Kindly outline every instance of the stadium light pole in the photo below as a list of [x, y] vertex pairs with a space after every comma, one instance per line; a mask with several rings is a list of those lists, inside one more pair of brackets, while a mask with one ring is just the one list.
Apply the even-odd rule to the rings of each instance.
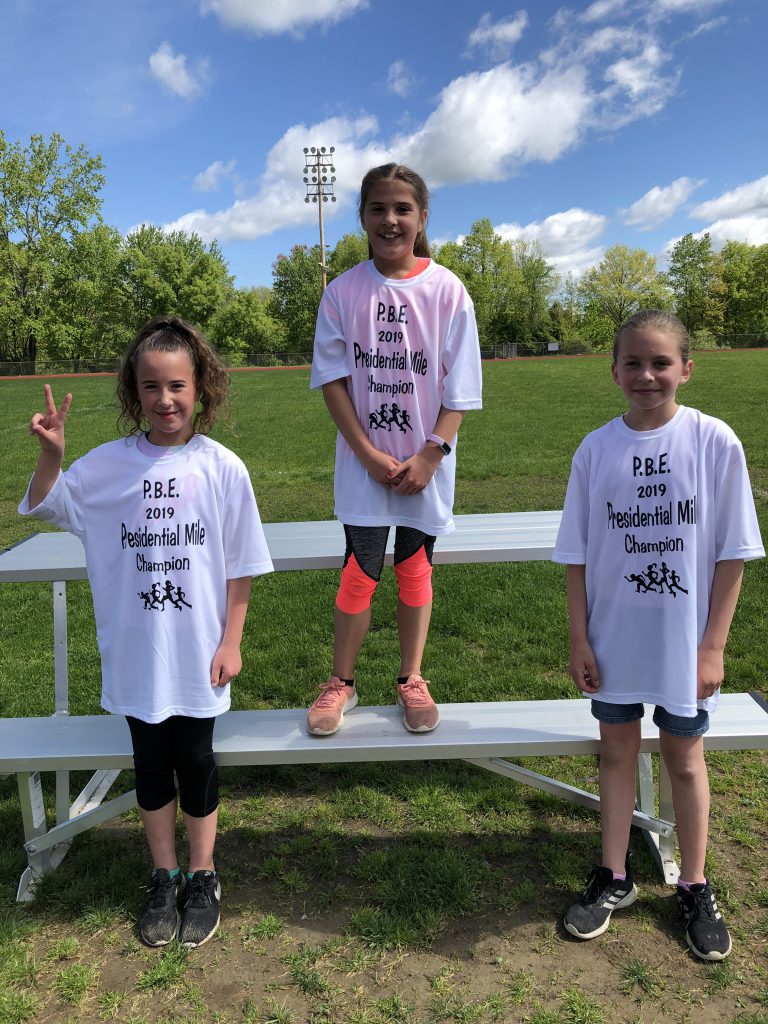
[[325, 147], [304, 147], [304, 181], [306, 188], [305, 203], [318, 203], [321, 262], [322, 290], [327, 286], [327, 268], [325, 260], [326, 255], [325, 251], [323, 207], [327, 201], [336, 202], [336, 197], [333, 191], [335, 180], [335, 168], [333, 164], [335, 147], [331, 146], [327, 151]]

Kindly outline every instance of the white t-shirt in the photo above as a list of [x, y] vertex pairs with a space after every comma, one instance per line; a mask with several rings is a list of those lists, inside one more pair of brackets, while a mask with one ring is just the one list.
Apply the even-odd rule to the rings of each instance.
[[[434, 429], [441, 406], [453, 410], [480, 409], [482, 384], [479, 345], [473, 305], [462, 283], [453, 273], [431, 261], [417, 276], [399, 281], [383, 277], [369, 260], [334, 279], [324, 293], [317, 319], [310, 387], [317, 388], [344, 377], [358, 417], [374, 446], [402, 461], [421, 450]], [[420, 494], [403, 496], [372, 479], [339, 432], [337, 440], [335, 475], [335, 514], [342, 523], [359, 526], [404, 525], [432, 535], [446, 534], [454, 528], [452, 516], [455, 474], [455, 449], [441, 460], [429, 485]]]
[[681, 406], [668, 423], [653, 431], [634, 431], [618, 417], [587, 436], [575, 453], [553, 560], [565, 564], [585, 564], [589, 639], [597, 661], [601, 687], [595, 699], [620, 704], [642, 702], [659, 704], [675, 715], [693, 717], [697, 708], [714, 709], [719, 694], [705, 700], [696, 700], [697, 651], [707, 623], [711, 586], [716, 561], [735, 559], [752, 559], [764, 556], [744, 455], [739, 439], [723, 421]]
[[57, 480], [46, 499], [29, 512], [29, 490], [18, 510], [66, 529], [82, 539], [93, 598], [102, 669], [102, 706], [107, 710], [156, 724], [175, 714], [199, 718], [217, 716], [230, 707], [230, 687], [211, 687], [210, 668], [226, 624], [226, 580], [273, 571], [248, 471], [240, 459], [222, 445], [203, 435], [197, 435], [177, 451], [148, 444], [144, 438], [129, 437], [103, 444], [73, 463]]

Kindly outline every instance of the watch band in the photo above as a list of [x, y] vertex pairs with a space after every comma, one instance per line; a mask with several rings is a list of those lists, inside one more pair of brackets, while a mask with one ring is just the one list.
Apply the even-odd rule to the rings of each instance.
[[451, 446], [442, 438], [433, 433], [428, 436], [426, 440], [432, 442], [442, 451], [444, 455], [449, 455], [452, 450]]

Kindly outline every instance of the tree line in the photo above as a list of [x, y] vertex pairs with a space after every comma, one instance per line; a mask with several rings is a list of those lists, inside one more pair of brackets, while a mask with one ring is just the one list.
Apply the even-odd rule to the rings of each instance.
[[[90, 363], [115, 359], [139, 325], [158, 313], [177, 313], [198, 324], [233, 366], [256, 352], [276, 361], [284, 354], [305, 355], [311, 352], [315, 318], [321, 295], [319, 246], [298, 245], [275, 259], [271, 288], [237, 288], [218, 244], [181, 231], [167, 232], [145, 224], [124, 235], [101, 219], [104, 162], [81, 146], [75, 150], [58, 135], [33, 135], [27, 145], [8, 141], [0, 131], [0, 362], [79, 361]], [[619, 322], [645, 305], [676, 311], [699, 347], [768, 333], [768, 246], [729, 241], [715, 253], [708, 233], [699, 238], [688, 233], [672, 247], [666, 271], [661, 272], [652, 253], [616, 244], [579, 278], [559, 276], [538, 242], [501, 239], [488, 219], [480, 219], [463, 239], [436, 247], [433, 256], [463, 279], [475, 306], [482, 348], [486, 351], [540, 350], [553, 342], [587, 350], [606, 349]], [[365, 234], [345, 234], [326, 255], [329, 280], [369, 256]]]

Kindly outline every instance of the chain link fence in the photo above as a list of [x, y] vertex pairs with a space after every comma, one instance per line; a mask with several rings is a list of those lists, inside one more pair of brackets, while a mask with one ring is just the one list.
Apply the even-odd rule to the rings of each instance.
[[[70, 360], [41, 358], [34, 361], [0, 361], [0, 377], [20, 377], [110, 373], [116, 373], [119, 367], [118, 358], [95, 360], [84, 358]], [[599, 347], [581, 339], [571, 339], [558, 342], [513, 342], [481, 348], [482, 359], [512, 359], [521, 357], [569, 355], [603, 353], [610, 351], [610, 341]], [[223, 357], [227, 367], [233, 370], [266, 367], [308, 366], [311, 362], [312, 351], [291, 351], [287, 352], [254, 352]], [[716, 343], [706, 348], [730, 349], [757, 348], [768, 347], [768, 334], [728, 334], [718, 336], [712, 340]]]

